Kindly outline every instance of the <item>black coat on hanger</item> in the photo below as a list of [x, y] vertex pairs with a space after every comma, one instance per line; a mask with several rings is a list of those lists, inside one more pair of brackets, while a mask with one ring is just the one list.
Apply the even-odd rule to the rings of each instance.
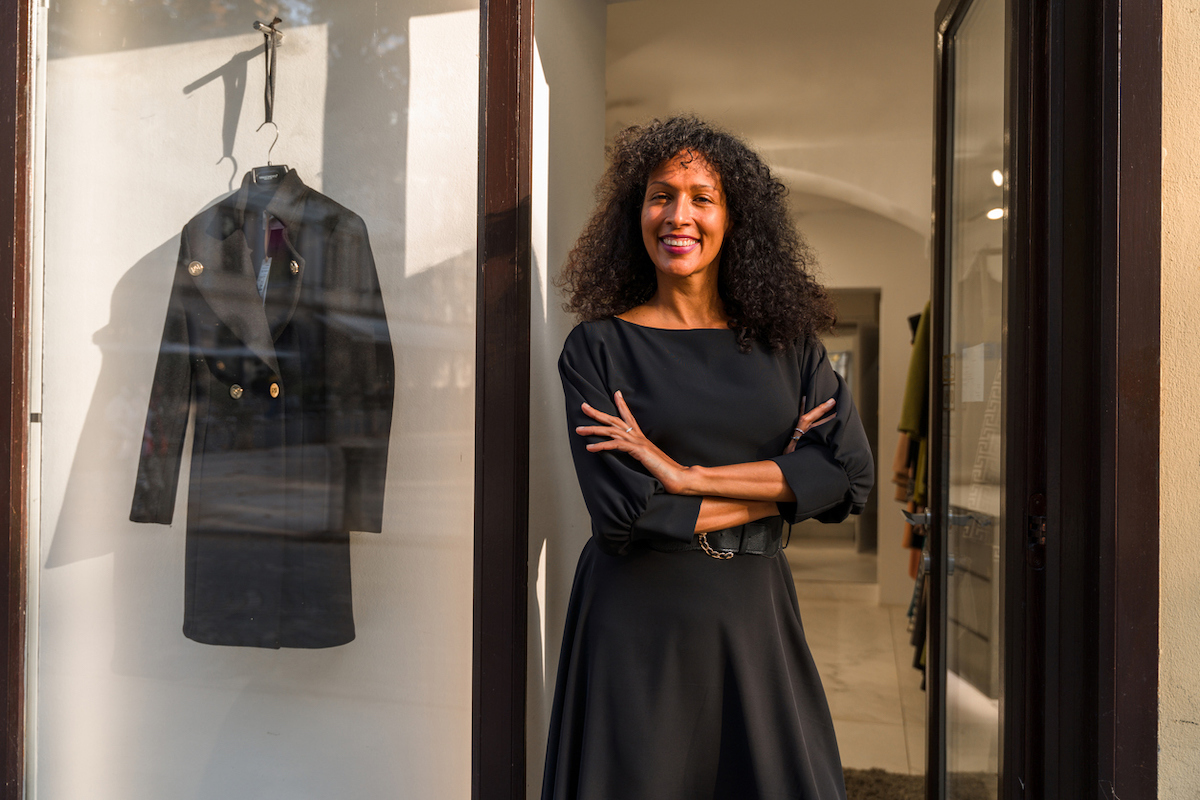
[[[148, 409], [131, 516], [137, 522], [171, 523], [189, 413], [195, 420], [188, 492], [184, 632], [192, 640], [213, 644], [267, 647], [328, 647], [354, 639], [348, 531], [380, 531], [394, 387], [393, 355], [380, 288], [364, 222], [359, 216], [303, 184], [293, 169], [284, 175], [273, 192], [257, 194], [249, 173], [240, 190], [192, 219], [184, 228]], [[262, 237], [262, 211], [283, 223], [282, 236]], [[266, 262], [265, 293], [256, 282]]]

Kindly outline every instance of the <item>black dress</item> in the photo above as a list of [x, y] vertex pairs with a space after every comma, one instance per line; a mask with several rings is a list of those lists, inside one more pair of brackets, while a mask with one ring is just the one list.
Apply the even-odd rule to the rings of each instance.
[[[615, 451], [589, 453], [574, 427], [593, 423], [579, 410], [582, 402], [615, 415], [613, 393], [619, 388], [646, 436], [682, 464], [711, 466], [774, 459], [798, 500], [779, 504], [784, 519], [837, 521], [861, 511], [874, 478], [869, 447], [851, 397], [817, 341], [776, 355], [756, 345], [749, 354], [739, 352], [734, 331], [720, 329], [664, 330], [611, 319], [577, 325], [566, 341], [559, 364], [577, 475], [592, 519], [593, 534], [580, 556], [567, 615], [550, 728], [542, 796], [544, 800], [691, 800], [695, 798], [845, 800], [836, 738], [821, 683], [805, 640], [790, 570], [782, 552], [772, 557], [746, 554], [719, 561], [698, 550], [663, 552], [655, 546], [691, 544], [701, 498], [670, 495], [636, 460]], [[835, 396], [837, 419], [807, 433], [794, 453], [782, 455], [798, 416], [802, 396], [808, 408]]]

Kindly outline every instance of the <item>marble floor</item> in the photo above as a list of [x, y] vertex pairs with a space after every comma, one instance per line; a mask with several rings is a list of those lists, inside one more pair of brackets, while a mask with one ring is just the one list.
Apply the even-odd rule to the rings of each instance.
[[792, 568], [807, 638], [824, 684], [837, 734], [843, 765], [854, 768], [880, 768], [895, 773], [924, 774], [925, 696], [920, 687], [921, 674], [911, 666], [912, 656], [905, 607], [879, 605], [873, 554], [856, 554], [852, 539], [802, 539], [792, 541], [786, 552]]

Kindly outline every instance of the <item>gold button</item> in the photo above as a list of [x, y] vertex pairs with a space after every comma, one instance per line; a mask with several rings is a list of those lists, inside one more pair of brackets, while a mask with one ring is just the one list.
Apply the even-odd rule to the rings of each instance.
[[269, 388], [269, 393], [271, 398], [277, 398], [280, 393], [280, 388], [278, 384], [272, 381]]
[[233, 384], [230, 388], [230, 394], [232, 398], [236, 400], [241, 398], [244, 392], [243, 388], [237, 384]]
[[290, 269], [292, 274], [294, 275], [298, 274], [300, 270], [300, 266], [297, 261], [293, 260], [290, 263]]
[[198, 261], [191, 261], [188, 266], [189, 273], [193, 276], [198, 276], [204, 271], [204, 266]]
[[216, 361], [216, 366], [218, 370], [223, 370], [225, 369], [225, 365], [223, 361]]

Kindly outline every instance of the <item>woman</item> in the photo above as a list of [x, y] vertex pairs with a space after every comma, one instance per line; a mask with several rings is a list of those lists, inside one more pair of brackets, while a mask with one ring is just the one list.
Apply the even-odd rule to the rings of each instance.
[[832, 302], [808, 272], [811, 258], [786, 214], [785, 189], [744, 143], [696, 119], [685, 116], [630, 129], [618, 136], [600, 192], [600, 205], [563, 268], [568, 307], [584, 320], [570, 333], [560, 360], [575, 466], [594, 529], [578, 563], [563, 639], [545, 768], [543, 799], [630, 800], [793, 798], [828, 800], [845, 798], [835, 736], [825, 697], [803, 634], [792, 577], [781, 548], [783, 523], [814, 517], [830, 523], [862, 510], [874, 477], [869, 447], [847, 388], [831, 368], [816, 335], [833, 324]]

